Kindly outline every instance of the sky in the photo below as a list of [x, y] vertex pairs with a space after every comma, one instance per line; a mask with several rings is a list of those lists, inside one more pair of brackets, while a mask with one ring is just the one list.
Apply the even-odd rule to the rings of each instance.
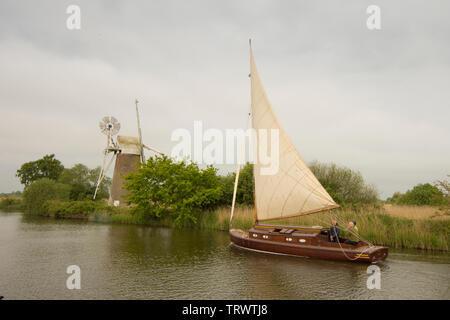
[[[214, 1], [17, 1], [2, 0], [0, 8], [0, 193], [23, 189], [15, 173], [22, 163], [53, 153], [67, 168], [79, 162], [93, 168], [101, 164], [105, 139], [97, 126], [102, 117], [112, 114], [121, 124], [121, 135], [137, 135], [134, 98], [140, 101], [141, 124], [144, 143], [169, 154], [176, 143], [170, 139], [172, 132], [180, 127], [193, 131], [194, 121], [202, 121], [204, 128], [244, 128], [250, 103], [248, 38], [252, 38], [253, 50], [259, 72], [275, 112], [305, 161], [333, 162], [361, 172], [365, 180], [376, 187], [383, 199], [397, 191], [404, 192], [419, 183], [433, 182], [450, 174], [450, 25], [448, 1], [316, 1], [282, 1], [248, 0]], [[68, 5], [78, 5], [81, 11], [80, 30], [69, 30], [66, 25]], [[366, 23], [369, 15], [366, 11], [369, 5], [380, 6], [380, 30], [368, 30]], [[220, 166], [222, 173], [233, 170], [235, 166]]]

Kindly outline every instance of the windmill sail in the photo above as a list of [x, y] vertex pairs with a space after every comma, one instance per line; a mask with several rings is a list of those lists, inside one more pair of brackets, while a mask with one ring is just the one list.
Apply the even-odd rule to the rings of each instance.
[[[250, 46], [251, 109], [252, 113], [252, 125], [255, 130], [255, 162], [254, 166], [255, 188], [255, 201], [257, 221], [271, 220], [304, 215], [339, 207], [323, 187], [302, 159], [276, 116], [267, 96], [259, 76], [255, 63], [252, 51]], [[275, 174], [266, 175], [261, 173], [261, 168], [265, 167], [257, 158], [260, 139], [268, 137], [273, 129], [279, 132], [279, 168]], [[271, 146], [272, 139], [268, 138], [269, 149], [277, 146]], [[262, 131], [266, 131], [268, 136], [260, 137]]]

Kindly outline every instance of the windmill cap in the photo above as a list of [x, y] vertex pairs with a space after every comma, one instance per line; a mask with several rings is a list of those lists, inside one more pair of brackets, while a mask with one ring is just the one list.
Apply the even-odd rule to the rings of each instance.
[[140, 147], [139, 140], [137, 137], [127, 136], [117, 136], [117, 141], [121, 150], [122, 153], [140, 155]]

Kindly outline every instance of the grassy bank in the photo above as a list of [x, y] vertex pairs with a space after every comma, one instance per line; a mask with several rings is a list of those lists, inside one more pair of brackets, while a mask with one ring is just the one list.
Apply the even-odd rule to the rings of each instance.
[[[413, 248], [449, 251], [450, 219], [438, 209], [410, 207], [403, 206], [399, 208], [369, 208], [359, 211], [342, 209], [334, 211], [333, 217], [338, 221], [341, 226], [345, 226], [349, 220], [356, 220], [362, 238], [378, 245], [384, 245], [394, 248]], [[96, 222], [107, 223], [130, 224], [178, 228], [173, 219], [168, 217], [156, 220], [136, 214], [131, 214], [129, 208], [120, 208], [108, 206], [105, 201], [73, 201], [69, 202], [53, 200], [44, 203], [45, 212], [44, 216], [60, 219], [81, 219]], [[230, 210], [227, 206], [213, 211], [206, 211], [197, 216], [197, 223], [186, 227], [198, 229], [228, 230]], [[326, 212], [307, 216], [275, 221], [271, 222], [275, 224], [311, 226], [313, 225], [330, 226], [332, 217]], [[233, 228], [248, 229], [253, 226], [254, 209], [250, 207], [238, 207], [234, 213]], [[0, 201], [0, 209], [21, 210], [20, 200], [4, 200]]]

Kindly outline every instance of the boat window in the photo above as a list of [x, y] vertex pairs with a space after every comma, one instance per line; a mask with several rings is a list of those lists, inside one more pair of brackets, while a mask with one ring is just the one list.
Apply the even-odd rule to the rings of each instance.
[[292, 238], [286, 238], [286, 241], [290, 242], [291, 240], [292, 242]]
[[264, 239], [268, 239], [270, 237], [268, 235], [264, 235], [262, 236]]
[[259, 236], [258, 235], [254, 233], [252, 234], [254, 238], [255, 236], [255, 238]]

